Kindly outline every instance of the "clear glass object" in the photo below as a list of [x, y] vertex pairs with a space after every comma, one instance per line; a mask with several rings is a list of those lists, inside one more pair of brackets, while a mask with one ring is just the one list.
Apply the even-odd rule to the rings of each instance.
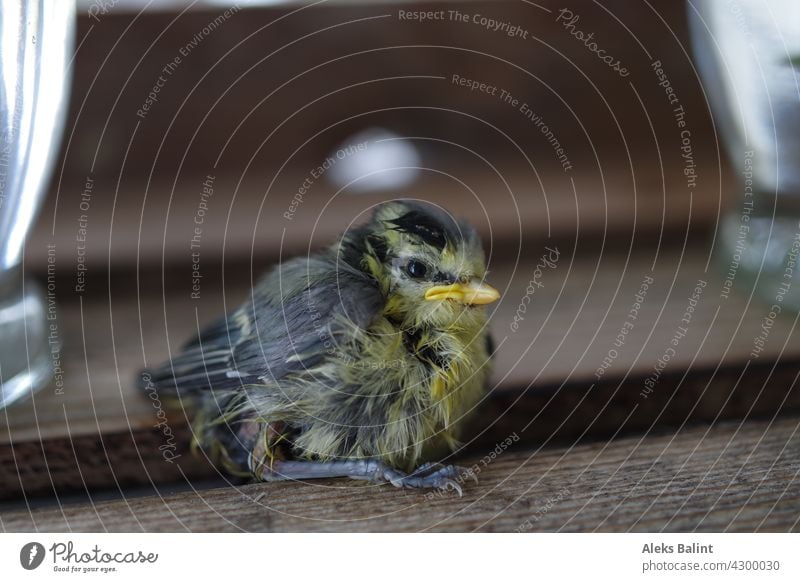
[[42, 292], [31, 278], [24, 277], [22, 262], [24, 244], [40, 207], [52, 169], [62, 133], [68, 86], [68, 64], [74, 48], [75, 6], [72, 0], [4, 0], [0, 6], [0, 388], [0, 409], [46, 385], [52, 375], [51, 348], [48, 344], [46, 312]]
[[718, 244], [719, 261], [727, 276], [742, 291], [754, 289], [757, 295], [770, 305], [780, 305], [782, 309], [800, 310], [800, 142], [800, 2], [792, 0], [691, 0], [688, 5], [690, 27], [696, 63], [718, 127], [741, 183], [739, 194], [731, 204], [720, 225]]

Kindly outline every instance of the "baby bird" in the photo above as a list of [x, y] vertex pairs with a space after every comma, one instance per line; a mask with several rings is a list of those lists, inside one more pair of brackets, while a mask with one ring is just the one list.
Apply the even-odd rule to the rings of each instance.
[[454, 489], [461, 493], [459, 468], [434, 462], [458, 447], [460, 428], [484, 394], [490, 370], [491, 345], [484, 306], [500, 298], [499, 292], [484, 282], [485, 260], [481, 242], [474, 229], [430, 203], [402, 200], [380, 204], [368, 222], [345, 233], [334, 245], [306, 257], [298, 257], [276, 266], [252, 290], [250, 298], [227, 317], [206, 329], [167, 364], [141, 375], [161, 393], [173, 393], [194, 410], [195, 441], [234, 474], [252, 475], [264, 481], [341, 477], [391, 483], [397, 487]]

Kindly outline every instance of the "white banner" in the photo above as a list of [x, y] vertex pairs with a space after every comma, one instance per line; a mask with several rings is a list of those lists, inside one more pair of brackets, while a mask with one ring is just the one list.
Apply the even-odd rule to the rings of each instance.
[[790, 534], [349, 534], [29, 534], [0, 535], [0, 569], [3, 580], [161, 580], [189, 575], [204, 580], [308, 580], [387, 581], [538, 580], [620, 580], [800, 580], [800, 536]]

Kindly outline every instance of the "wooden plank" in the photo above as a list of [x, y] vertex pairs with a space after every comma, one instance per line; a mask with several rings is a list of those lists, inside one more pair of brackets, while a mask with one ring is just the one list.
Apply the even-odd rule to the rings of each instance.
[[[199, 247], [204, 265], [234, 259], [275, 260], [279, 254], [287, 257], [330, 242], [379, 202], [404, 196], [431, 201], [470, 221], [493, 247], [516, 245], [531, 238], [546, 239], [551, 235], [563, 238], [616, 235], [627, 238], [633, 229], [643, 238], [664, 231], [681, 231], [690, 223], [695, 228], [711, 228], [717, 218], [718, 202], [712, 196], [692, 199], [684, 195], [681, 160], [665, 160], [662, 168], [656, 159], [643, 161], [632, 176], [624, 150], [616, 153], [603, 168], [604, 176], [591, 161], [577, 167], [568, 178], [551, 171], [543, 175], [515, 164], [498, 176], [466, 159], [437, 163], [437, 171], [422, 173], [412, 185], [395, 191], [355, 195], [339, 192], [337, 185], [321, 178], [299, 204], [292, 199], [318, 162], [308, 162], [309, 167], [293, 167], [277, 177], [271, 190], [264, 191], [273, 178], [268, 176], [239, 183], [239, 176], [222, 176], [213, 181], [213, 196], [203, 201], [202, 235], [191, 248], [206, 174], [186, 176], [179, 182], [141, 183], [132, 178], [120, 187], [116, 182], [95, 183], [90, 215], [71, 199], [48, 198], [25, 252], [28, 269], [46, 271], [49, 245], [54, 245], [69, 264], [58, 265], [67, 272], [74, 267], [76, 251], [76, 229], [82, 215], [89, 232], [82, 257], [91, 283], [98, 285], [96, 273], [111, 264], [117, 269], [161, 262], [178, 268], [191, 264], [192, 255]], [[724, 172], [725, 187], [733, 188], [733, 177]], [[295, 209], [290, 220], [283, 216], [293, 203]], [[461, 183], [454, 187], [451, 176], [458, 175]], [[74, 186], [76, 200], [83, 188]]]
[[[505, 294], [492, 317], [493, 334], [498, 345], [493, 382], [499, 389], [577, 382], [591, 383], [611, 348], [619, 353], [602, 377], [640, 376], [651, 373], [679, 326], [695, 283], [702, 277], [708, 282], [687, 333], [662, 373], [694, 368], [705, 369], [748, 361], [755, 337], [768, 308], [736, 294], [721, 304], [717, 294], [721, 286], [717, 274], [705, 272], [704, 256], [663, 253], [651, 272], [652, 257], [635, 255], [627, 263], [618, 255], [604, 255], [602, 259], [561, 257], [558, 268], [544, 272], [529, 308], [514, 332], [511, 325], [535, 270], [536, 255], [515, 271], [501, 265], [490, 277]], [[10, 413], [0, 413], [0, 423], [8, 428], [0, 432], [0, 444], [15, 440], [46, 439], [65, 435], [65, 414], [72, 435], [142, 429], [151, 425], [156, 410], [134, 387], [134, 375], [146, 363], [159, 363], [195, 332], [198, 324], [206, 324], [247, 296], [248, 278], [233, 284], [208, 289], [201, 302], [188, 301], [188, 289], [173, 289], [162, 298], [151, 288], [138, 299], [133, 291], [60, 306], [58, 315], [64, 346], [62, 356], [66, 386], [61, 395], [52, 388], [37, 394], [33, 400], [14, 407]], [[800, 354], [793, 315], [783, 313], [775, 321], [766, 346], [759, 359], [789, 361]], [[622, 348], [614, 345], [615, 339], [625, 322], [645, 276], [655, 279]]]
[[[553, 390], [566, 387], [537, 422], [545, 436], [558, 427], [580, 399], [590, 394], [583, 413], [567, 421], [577, 435], [595, 418], [594, 435], [638, 428], [621, 422], [634, 404], [654, 411], [648, 416], [639, 411], [634, 420], [672, 424], [691, 415], [706, 420], [747, 415], [753, 409], [768, 415], [780, 409], [783, 395], [791, 395], [786, 407], [798, 404], [794, 394], [780, 392], [792, 384], [800, 351], [794, 316], [784, 313], [775, 320], [765, 349], [757, 360], [749, 355], [767, 308], [737, 295], [723, 302], [718, 298], [719, 280], [713, 272], [706, 273], [703, 255], [662, 252], [651, 272], [653, 257], [641, 254], [628, 260], [615, 253], [572, 259], [564, 253], [555, 269], [546, 270], [523, 320], [511, 331], [515, 313], [535, 271], [536, 254], [514, 273], [509, 267], [496, 269], [492, 276], [505, 293], [492, 319], [498, 347], [491, 397], [480, 414], [487, 425], [502, 417], [508, 403], [516, 403], [521, 419], [549, 403]], [[180, 470], [191, 476], [214, 474], [207, 462], [183, 455], [177, 465], [164, 462], [163, 448], [190, 439], [186, 421], [179, 412], [170, 416], [167, 435], [158, 415], [158, 404], [135, 390], [134, 375], [144, 364], [158, 362], [190, 336], [197, 324], [216, 318], [223, 310], [223, 289], [229, 307], [247, 295], [247, 276], [235, 284], [205, 287], [202, 301], [192, 302], [182, 287], [168, 289], [162, 300], [151, 288], [139, 300], [131, 289], [60, 305], [58, 323], [62, 332], [65, 387], [60, 395], [52, 387], [0, 414], [0, 497], [20, 496], [23, 486], [29, 495], [52, 494], [57, 491], [181, 480]], [[659, 376], [649, 400], [640, 395], [668, 347], [687, 306], [687, 299], [699, 277], [709, 280], [686, 335]], [[613, 345], [645, 276], [654, 278], [623, 347]], [[777, 372], [750, 372], [740, 387], [740, 372], [761, 362], [778, 362]], [[619, 353], [599, 383], [595, 373], [612, 347]], [[672, 415], [658, 414], [668, 402]], [[606, 409], [613, 394], [616, 405]]]
[[464, 463], [479, 467], [479, 484], [467, 483], [464, 498], [376, 486], [342, 480], [320, 482], [255, 484], [145, 498], [26, 511], [5, 512], [0, 518], [3, 531], [477, 531], [800, 531], [800, 434], [800, 417], [782, 419], [695, 427], [680, 432], [628, 438], [564, 448], [526, 449], [512, 446], [482, 464], [493, 449], [491, 445]]
[[[547, 446], [590, 439], [608, 439], [623, 434], [653, 430], [659, 427], [716, 422], [721, 418], [768, 418], [777, 415], [800, 414], [800, 361], [778, 366], [768, 363], [695, 371], [686, 377], [681, 371], [665, 374], [656, 391], [644, 398], [641, 393], [644, 377], [631, 377], [621, 382], [609, 379], [589, 387], [582, 383], [544, 386], [529, 390], [498, 390], [490, 394], [465, 432], [465, 444], [459, 455], [468, 456], [506, 438], [509, 433], [518, 433], [520, 445]], [[89, 434], [72, 438], [22, 442], [0, 448], [0, 498], [9, 499], [49, 496], [59, 500], [72, 494], [90, 498], [100, 489], [111, 495], [127, 495], [131, 486], [155, 487], [160, 491], [169, 482], [186, 489], [199, 479], [225, 479], [202, 454], [192, 455], [188, 449], [191, 432], [181, 415], [172, 415], [169, 422], [174, 442], [166, 458], [163, 451], [169, 442], [158, 429], [114, 433]]]

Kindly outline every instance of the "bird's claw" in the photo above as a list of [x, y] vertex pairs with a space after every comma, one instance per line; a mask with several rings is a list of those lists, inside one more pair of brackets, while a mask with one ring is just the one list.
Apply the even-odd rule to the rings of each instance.
[[468, 476], [477, 482], [477, 478], [472, 471], [453, 465], [444, 465], [440, 463], [425, 463], [409, 475], [398, 470], [383, 466], [377, 471], [375, 481], [388, 482], [398, 488], [424, 489], [431, 488], [447, 491], [451, 490], [457, 492], [459, 497], [463, 496], [463, 490], [461, 484]]

